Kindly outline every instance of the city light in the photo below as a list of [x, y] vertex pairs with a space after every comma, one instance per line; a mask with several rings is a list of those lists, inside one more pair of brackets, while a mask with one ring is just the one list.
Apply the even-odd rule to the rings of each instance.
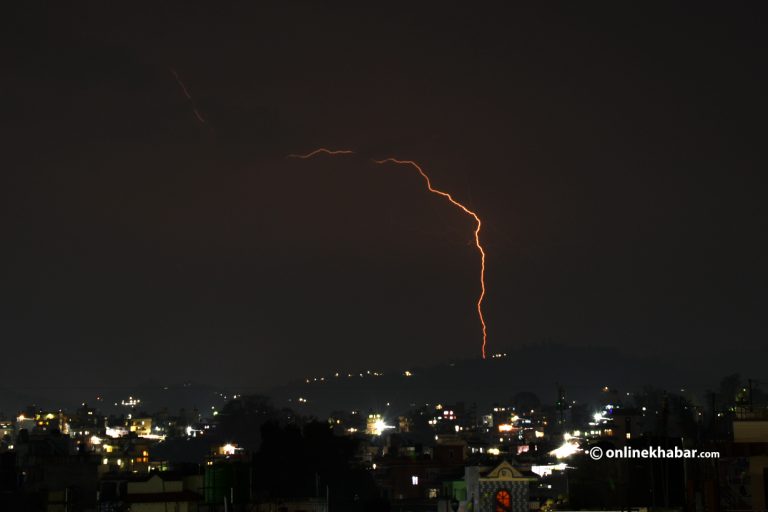
[[377, 420], [374, 424], [374, 429], [375, 435], [380, 436], [385, 430], [395, 428], [392, 426], [388, 425], [382, 420]]
[[128, 434], [128, 429], [124, 427], [119, 426], [115, 427], [106, 427], [105, 432], [106, 436], [113, 438], [117, 438], [125, 436]]
[[563, 444], [559, 447], [549, 452], [549, 454], [554, 456], [558, 459], [562, 459], [567, 458], [581, 451], [582, 451], [577, 442], [570, 434], [565, 434]]
[[145, 439], [163, 441], [167, 438], [164, 434], [143, 434], [138, 436], [139, 437], [143, 439]]
[[553, 471], [564, 471], [568, 467], [566, 463], [556, 463], [558, 464], [542, 465], [531, 465], [531, 472], [540, 476], [540, 477], [544, 477], [552, 475]]

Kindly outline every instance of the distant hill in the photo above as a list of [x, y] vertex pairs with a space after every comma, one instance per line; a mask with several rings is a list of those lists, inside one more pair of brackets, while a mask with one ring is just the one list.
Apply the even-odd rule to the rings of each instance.
[[564, 386], [568, 399], [580, 402], [593, 400], [603, 387], [608, 386], [623, 393], [639, 391], [646, 385], [677, 392], [685, 391], [686, 396], [696, 401], [708, 389], [717, 389], [720, 381], [737, 363], [743, 375], [748, 376], [750, 371], [764, 371], [747, 358], [738, 362], [727, 361], [728, 357], [710, 357], [706, 365], [665, 360], [660, 356], [635, 357], [614, 349], [599, 347], [571, 347], [553, 344], [535, 344], [509, 351], [503, 357], [466, 360], [422, 368], [411, 368], [409, 377], [402, 370], [375, 375], [366, 371], [318, 377], [273, 389], [269, 394], [278, 404], [290, 406], [298, 412], [323, 417], [333, 410], [388, 411], [396, 415], [416, 405], [459, 402], [474, 403], [484, 408], [496, 403], [508, 403], [515, 393], [525, 391], [535, 393], [543, 403], [555, 403], [557, 382]]
[[406, 367], [395, 370], [367, 369], [320, 375], [268, 389], [254, 388], [232, 389], [201, 383], [166, 384], [148, 381], [133, 386], [45, 387], [18, 385], [0, 387], [0, 415], [12, 418], [27, 405], [34, 404], [42, 408], [73, 409], [84, 401], [106, 413], [128, 411], [119, 403], [131, 396], [142, 399], [139, 409], [154, 412], [166, 407], [172, 415], [182, 408], [210, 413], [212, 407], [221, 408], [234, 393], [245, 394], [259, 393], [271, 397], [276, 406], [293, 408], [299, 414], [325, 417], [333, 410], [387, 411], [397, 415], [416, 405], [463, 402], [485, 408], [495, 403], [508, 403], [517, 392], [533, 392], [544, 403], [555, 402], [557, 382], [564, 387], [569, 400], [592, 401], [604, 385], [623, 393], [639, 391], [646, 385], [678, 392], [683, 388], [690, 399], [699, 400], [707, 389], [718, 389], [721, 379], [728, 374], [739, 373], [760, 382], [768, 382], [768, 372], [764, 366], [766, 349], [736, 350], [725, 347], [718, 353], [694, 353], [685, 359], [664, 354], [637, 357], [612, 348], [567, 346], [550, 343], [539, 343], [508, 350], [503, 357], [454, 361], [426, 367]]
[[198, 383], [185, 383], [174, 385], [167, 385], [150, 382], [146, 382], [134, 385], [70, 386], [63, 384], [59, 387], [22, 386], [11, 388], [0, 388], [0, 413], [7, 418], [11, 418], [28, 405], [34, 405], [43, 409], [65, 409], [71, 411], [85, 402], [107, 414], [112, 413], [131, 412], [120, 404], [131, 397], [142, 400], [136, 407], [136, 411], [156, 412], [165, 407], [173, 414], [183, 407], [189, 411], [197, 407], [201, 412], [210, 411], [212, 407], [221, 408], [232, 395], [224, 389]]

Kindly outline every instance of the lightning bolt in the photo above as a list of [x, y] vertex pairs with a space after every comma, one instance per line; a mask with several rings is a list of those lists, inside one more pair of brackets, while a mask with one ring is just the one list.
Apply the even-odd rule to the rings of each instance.
[[474, 232], [475, 245], [480, 253], [481, 259], [480, 281], [481, 287], [481, 292], [476, 303], [477, 310], [482, 329], [483, 340], [481, 349], [482, 353], [482, 358], [486, 359], [487, 331], [487, 327], [483, 313], [482, 306], [486, 294], [485, 277], [485, 267], [486, 253], [480, 241], [480, 233], [482, 226], [482, 222], [480, 218], [477, 214], [455, 199], [448, 193], [437, 189], [432, 186], [430, 179], [419, 164], [411, 160], [402, 160], [394, 158], [387, 158], [380, 160], [374, 160], [375, 163], [380, 164], [393, 163], [399, 165], [405, 165], [414, 168], [424, 178], [428, 191], [443, 197], [466, 214], [472, 217], [476, 224], [476, 228]]
[[[481, 259], [480, 280], [481, 292], [476, 303], [476, 307], [482, 328], [482, 358], [486, 359], [487, 333], [487, 327], [482, 308], [486, 293], [485, 274], [486, 253], [480, 241], [480, 235], [482, 224], [480, 217], [473, 211], [455, 199], [450, 193], [434, 188], [429, 177], [419, 164], [411, 160], [402, 160], [390, 157], [385, 159], [373, 160], [374, 163], [382, 165], [388, 163], [409, 166], [415, 169], [424, 179], [429, 192], [446, 198], [449, 202], [471, 217], [476, 223], [474, 234], [475, 245], [480, 253]], [[332, 150], [325, 148], [320, 148], [306, 154], [289, 154], [288, 158], [308, 159], [320, 154], [324, 154], [332, 156], [353, 154], [353, 150]]]
[[290, 154], [286, 157], [291, 158], [306, 159], [310, 158], [319, 154], [325, 154], [333, 156], [338, 155], [346, 155], [355, 153], [351, 150], [330, 150], [326, 148], [320, 148], [306, 154]]
[[175, 69], [170, 68], [171, 75], [173, 75], [183, 94], [190, 103], [192, 107], [193, 112], [196, 118], [201, 124], [205, 124], [205, 120], [200, 113], [196, 107], [193, 99], [186, 86], [183, 82]]

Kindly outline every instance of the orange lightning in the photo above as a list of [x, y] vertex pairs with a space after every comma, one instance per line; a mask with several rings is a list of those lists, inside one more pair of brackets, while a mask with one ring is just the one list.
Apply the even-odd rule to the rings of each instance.
[[429, 177], [424, 171], [416, 162], [409, 160], [401, 160], [394, 158], [388, 158], [381, 160], [373, 160], [378, 164], [392, 163], [400, 165], [407, 165], [415, 168], [424, 179], [426, 183], [428, 191], [441, 196], [447, 199], [454, 205], [473, 218], [476, 223], [476, 228], [474, 232], [475, 244], [481, 256], [481, 267], [480, 276], [481, 292], [476, 304], [478, 314], [482, 327], [483, 341], [481, 349], [482, 351], [482, 358], [486, 359], [487, 328], [482, 309], [482, 305], [486, 294], [485, 279], [485, 264], [486, 254], [479, 237], [482, 225], [481, 220], [477, 214], [453, 198], [449, 193], [433, 188]]
[[[433, 188], [429, 177], [424, 171], [415, 161], [407, 160], [401, 160], [394, 158], [387, 158], [380, 160], [372, 160], [377, 164], [381, 164], [392, 163], [400, 165], [407, 165], [412, 167], [418, 171], [425, 181], [429, 192], [439, 195], [445, 198], [468, 215], [471, 216], [476, 223], [476, 228], [474, 232], [475, 244], [481, 256], [481, 267], [480, 276], [481, 292], [476, 304], [478, 314], [482, 328], [483, 341], [481, 349], [482, 353], [482, 359], [486, 359], [487, 332], [487, 328], [482, 309], [482, 305], [486, 294], [485, 277], [485, 265], [486, 253], [480, 241], [480, 233], [482, 226], [482, 222], [478, 215], [461, 203], [455, 200], [449, 193]], [[308, 159], [319, 154], [336, 155], [347, 155], [355, 153], [350, 150], [330, 150], [326, 148], [320, 148], [306, 154], [291, 154], [287, 156], [291, 158]]]
[[351, 150], [331, 150], [324, 148], [320, 148], [306, 154], [289, 154], [287, 158], [293, 158], [306, 159], [310, 158], [319, 154], [325, 154], [333, 156], [336, 155], [346, 155], [355, 153]]

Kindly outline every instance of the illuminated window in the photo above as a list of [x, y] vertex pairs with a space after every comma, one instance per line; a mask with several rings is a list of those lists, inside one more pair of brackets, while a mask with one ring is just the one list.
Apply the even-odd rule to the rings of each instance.
[[508, 491], [503, 489], [497, 492], [495, 498], [495, 512], [507, 512], [512, 510], [511, 505], [511, 496]]

